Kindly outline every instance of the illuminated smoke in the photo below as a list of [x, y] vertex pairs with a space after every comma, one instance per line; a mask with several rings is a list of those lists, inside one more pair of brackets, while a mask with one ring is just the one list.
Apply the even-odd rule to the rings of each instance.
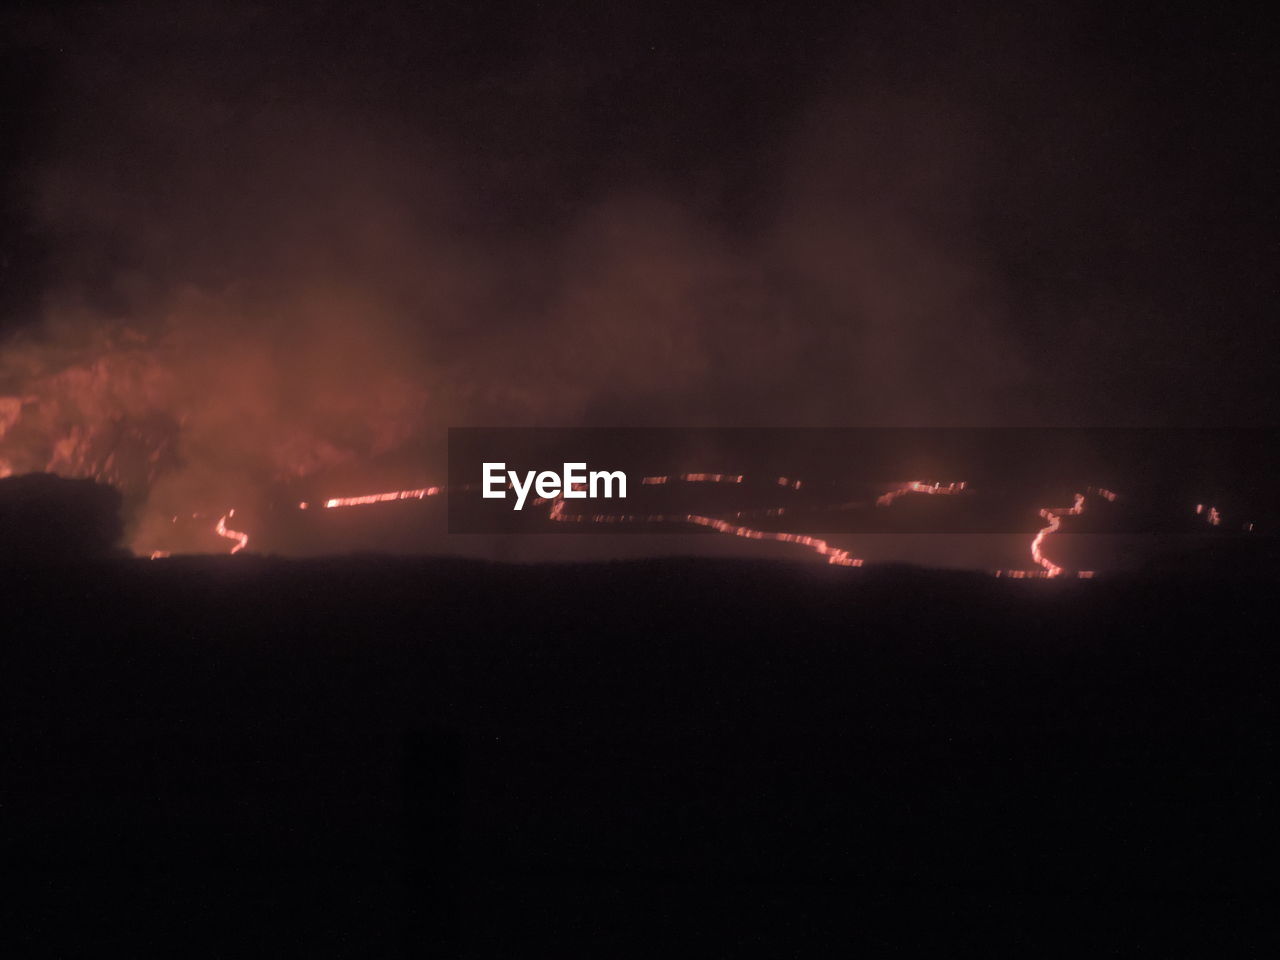
[[[52, 58], [59, 94], [74, 110], [47, 110], [48, 142], [36, 147], [22, 212], [51, 249], [38, 312], [0, 346], [0, 474], [43, 470], [113, 483], [127, 496], [133, 549], [147, 555], [172, 514], [236, 505], [246, 517], [293, 481], [338, 473], [380, 488], [361, 468], [383, 457], [416, 455], [415, 476], [440, 476], [441, 458], [427, 453], [448, 427], [485, 422], [509, 425], [842, 424], [1004, 420], [1009, 388], [1025, 381], [1023, 351], [998, 328], [1004, 309], [981, 252], [956, 243], [936, 211], [959, 206], [933, 172], [937, 155], [972, 160], [968, 135], [933, 105], [862, 97], [805, 110], [802, 96], [778, 134], [778, 165], [759, 177], [771, 197], [751, 226], [709, 208], [684, 179], [655, 177], [630, 155], [590, 156], [552, 133], [582, 129], [564, 99], [512, 75], [510, 91], [534, 108], [533, 143], [511, 144], [506, 109], [493, 132], [504, 142], [478, 154], [468, 138], [422, 120], [438, 102], [431, 83], [411, 103], [357, 44], [342, 44], [312, 84], [292, 76], [277, 51], [305, 41], [292, 19], [245, 7], [206, 33], [172, 37], [169, 6], [145, 3], [76, 19], [76, 45]], [[396, 93], [354, 109], [329, 95], [340, 77], [366, 77]], [[406, 43], [404, 31], [382, 24], [393, 47]], [[595, 81], [613, 83], [613, 63]]]
[[[1237, 413], [1264, 411], [1272, 373], [1248, 317], [1268, 315], [1252, 237], [1233, 251], [1181, 224], [1220, 216], [1220, 197], [1170, 205], [1159, 184], [1194, 182], [1205, 152], [1177, 153], [1113, 92], [1105, 44], [1088, 51], [1059, 110], [1027, 109], [1069, 31], [1035, 18], [998, 28], [1001, 55], [971, 72], [971, 57], [920, 56], [877, 11], [835, 17], [825, 30], [786, 9], [748, 43], [783, 54], [767, 71], [747, 70], [716, 33], [690, 57], [649, 57], [608, 12], [589, 14], [584, 48], [513, 31], [521, 56], [478, 56], [475, 75], [453, 56], [454, 32], [429, 28], [448, 4], [366, 11], [334, 42], [331, 11], [144, 1], [17, 15], [47, 74], [34, 137], [21, 147], [20, 221], [48, 251], [31, 316], [0, 318], [24, 328], [0, 346], [0, 476], [42, 470], [116, 484], [131, 513], [130, 545], [145, 556], [173, 514], [237, 504], [244, 517], [302, 477], [378, 490], [400, 482], [371, 479], [378, 457], [420, 455], [449, 425], [879, 425], [1222, 421], [1213, 399], [1226, 391]], [[990, 40], [988, 17], [959, 17], [960, 38]], [[1167, 270], [1170, 249], [1214, 270]], [[411, 476], [440, 477], [441, 463], [422, 453]], [[697, 95], [652, 99], [652, 89], [694, 91]], [[1222, 169], [1242, 171], [1226, 139]], [[658, 18], [687, 42], [687, 23]], [[1205, 275], [1227, 296], [1205, 298]]]

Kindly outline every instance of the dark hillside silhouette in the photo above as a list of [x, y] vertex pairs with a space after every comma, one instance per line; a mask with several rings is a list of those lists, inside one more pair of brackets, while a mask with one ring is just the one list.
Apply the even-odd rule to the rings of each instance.
[[104, 558], [121, 552], [120, 544], [123, 533], [122, 498], [117, 490], [90, 480], [68, 479], [47, 474], [26, 474], [0, 479], [0, 563], [38, 564], [76, 559]]

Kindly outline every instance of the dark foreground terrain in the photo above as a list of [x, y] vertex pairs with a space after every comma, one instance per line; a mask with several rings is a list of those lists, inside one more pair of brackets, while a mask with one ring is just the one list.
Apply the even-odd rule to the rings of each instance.
[[508, 567], [465, 562], [367, 558], [303, 562], [237, 557], [10, 568], [3, 573], [3, 782], [0, 859], [11, 882], [5, 937], [18, 951], [162, 953], [174, 956], [609, 956], [633, 953], [724, 956], [759, 947], [779, 956], [989, 951], [1156, 955], [1171, 936], [1206, 938], [1220, 956], [1253, 955], [1274, 888], [1274, 585], [1237, 579], [1016, 582], [905, 570], [832, 570], [765, 563], [673, 560], [576, 567]]

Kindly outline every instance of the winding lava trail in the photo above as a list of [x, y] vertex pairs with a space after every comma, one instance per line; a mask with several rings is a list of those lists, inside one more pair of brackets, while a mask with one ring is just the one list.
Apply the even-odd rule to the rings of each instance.
[[[778, 517], [788, 512], [787, 506], [739, 511], [719, 517], [693, 513], [665, 514], [567, 514], [564, 497], [534, 499], [535, 505], [549, 504], [548, 518], [557, 522], [604, 524], [642, 523], [698, 526], [745, 539], [791, 543], [810, 549], [834, 566], [861, 567], [865, 561], [815, 535], [764, 530], [734, 522], [750, 516]], [[1037, 531], [1030, 544], [1030, 555], [1036, 566], [1031, 569], [1007, 569], [991, 571], [995, 577], [1049, 579], [1061, 577], [1065, 570], [1044, 552], [1049, 538], [1060, 530], [1064, 518], [1084, 513], [1086, 494], [1076, 493], [1071, 507], [1043, 508], [1039, 513], [1048, 523]], [[446, 488], [438, 485], [348, 497], [329, 498], [322, 503], [324, 510], [438, 496], [446, 492]], [[878, 507], [890, 507], [897, 499], [909, 495], [960, 495], [968, 489], [965, 482], [954, 482], [947, 484], [910, 481], [879, 496], [875, 502]], [[641, 485], [652, 486], [685, 483], [743, 484], [743, 474], [687, 473], [642, 477]], [[234, 542], [231, 555], [246, 549], [249, 541], [248, 534], [228, 528], [227, 521], [236, 514], [232, 508], [216, 522], [215, 533]], [[1216, 527], [1222, 518], [1217, 508], [1197, 503], [1195, 512]], [[1089, 494], [1114, 503], [1118, 494], [1105, 488], [1087, 488]], [[786, 489], [799, 490], [803, 481], [779, 476], [775, 484]], [[863, 503], [851, 502], [826, 508], [838, 510], [867, 505]], [[1076, 576], [1083, 579], [1094, 578], [1095, 570], [1078, 570]], [[169, 556], [165, 551], [154, 551], [152, 559]], [[300, 510], [310, 509], [312, 505], [304, 501], [297, 505]], [[1242, 528], [1251, 533], [1255, 525], [1246, 522]], [[475, 490], [475, 485], [466, 485], [460, 490]]]

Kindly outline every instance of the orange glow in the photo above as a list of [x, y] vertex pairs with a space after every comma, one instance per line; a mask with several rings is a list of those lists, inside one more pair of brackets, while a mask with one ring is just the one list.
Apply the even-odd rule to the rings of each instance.
[[727, 483], [740, 484], [744, 479], [742, 475], [736, 475], [713, 473], [689, 473], [674, 476], [666, 475], [643, 477], [641, 481], [642, 485], [660, 485], [669, 483], [676, 480], [683, 482], [697, 483], [701, 482], [710, 483]]
[[[732, 512], [719, 516], [691, 513], [663, 514], [568, 514], [563, 496], [552, 499], [538, 498], [534, 503], [550, 504], [549, 518], [556, 521], [598, 524], [690, 524], [744, 539], [793, 543], [811, 550], [835, 566], [862, 567], [864, 560], [816, 535], [765, 530], [737, 522], [749, 517], [778, 517], [787, 513], [788, 507], [774, 507]], [[1076, 493], [1071, 507], [1043, 508], [1039, 515], [1048, 522], [1035, 533], [1030, 545], [1034, 569], [1007, 569], [990, 571], [996, 577], [1015, 579], [1052, 579], [1062, 577], [1066, 570], [1045, 553], [1050, 537], [1061, 529], [1063, 519], [1085, 512], [1086, 494]], [[433, 497], [447, 492], [445, 487], [437, 485], [358, 496], [331, 498], [322, 503], [327, 509]], [[957, 495], [966, 491], [967, 483], [910, 481], [879, 496], [874, 503], [885, 508], [906, 494]], [[690, 473], [641, 478], [645, 485], [663, 485], [675, 482], [743, 484], [743, 474]], [[236, 515], [231, 509], [214, 525], [216, 534], [233, 542], [232, 555], [247, 548], [249, 534], [227, 528], [227, 522]], [[1220, 525], [1223, 519], [1216, 507], [1198, 503], [1194, 511], [1214, 527]], [[1109, 489], [1088, 487], [1088, 493], [1113, 503], [1119, 496]], [[780, 476], [774, 480], [779, 487], [799, 490], [802, 481]], [[1072, 575], [1079, 579], [1095, 579], [1099, 573], [1093, 570], [1078, 570]], [[150, 553], [152, 559], [167, 557], [169, 552], [157, 550]], [[301, 510], [311, 509], [312, 503], [303, 500], [296, 505]], [[1251, 533], [1255, 524], [1246, 521], [1240, 528]], [[840, 504], [834, 509], [845, 509], [858, 504]], [[460, 490], [474, 489], [473, 485], [464, 485]]]
[[726, 521], [698, 515], [686, 515], [686, 522], [709, 527], [720, 532], [749, 539], [774, 541], [799, 544], [813, 550], [819, 555], [827, 558], [828, 563], [841, 566], [860, 567], [865, 563], [862, 559], [852, 557], [846, 550], [835, 547], [824, 540], [814, 536], [781, 532], [763, 531], [743, 526], [735, 526]]
[[[1198, 516], [1202, 516], [1209, 525], [1216, 526], [1220, 526], [1224, 518], [1218, 509], [1213, 505], [1208, 506], [1201, 503], [1195, 505], [1195, 512]], [[1244, 532], [1251, 533], [1255, 531], [1255, 523], [1251, 521], [1242, 521], [1239, 528]]]
[[878, 506], [889, 506], [898, 498], [904, 495], [912, 493], [918, 493], [930, 495], [953, 495], [963, 492], [966, 487], [966, 482], [953, 482], [944, 487], [938, 481], [931, 485], [920, 481], [913, 481], [905, 484], [892, 491], [886, 493], [879, 497], [876, 502]]
[[[561, 497], [553, 501], [549, 515], [550, 519], [562, 522], [584, 522], [604, 524], [638, 523], [691, 524], [710, 528], [718, 532], [748, 539], [795, 543], [813, 550], [833, 565], [859, 567], [863, 565], [864, 561], [816, 536], [772, 531], [765, 531], [734, 524], [726, 520], [698, 514], [672, 514], [628, 515], [618, 514], [566, 515], [564, 511], [565, 500]], [[741, 477], [722, 482], [741, 482]], [[695, 475], [686, 476], [701, 477], [722, 475]]]
[[227, 519], [234, 517], [235, 510], [231, 509], [228, 513], [220, 518], [215, 527], [215, 532], [220, 536], [237, 542], [229, 553], [234, 554], [244, 549], [249, 541], [249, 536], [245, 533], [229, 529], [226, 524]]
[[1048, 525], [1040, 530], [1032, 541], [1031, 552], [1033, 560], [1043, 568], [1049, 577], [1057, 577], [1063, 572], [1062, 568], [1056, 565], [1043, 554], [1042, 547], [1046, 538], [1060, 528], [1062, 516], [1077, 515], [1083, 512], [1085, 499], [1083, 494], [1076, 493], [1072, 507], [1068, 508], [1042, 509], [1040, 515], [1049, 521]]
[[[787, 513], [785, 507], [731, 513], [729, 519], [698, 514], [566, 514], [563, 495], [552, 499], [538, 497], [532, 501], [535, 505], [550, 504], [548, 518], [555, 521], [600, 524], [692, 524], [746, 539], [793, 543], [809, 548], [833, 565], [861, 567], [865, 561], [815, 535], [763, 530], [731, 522], [747, 516], [777, 517]], [[1084, 511], [1085, 495], [1077, 493], [1071, 508], [1043, 508], [1039, 515], [1049, 522], [1037, 532], [1031, 543], [1030, 552], [1039, 569], [1022, 570], [1016, 569], [991, 571], [994, 576], [1015, 579], [1048, 579], [1060, 577], [1065, 570], [1045, 555], [1043, 548], [1048, 537], [1060, 528], [1063, 517], [1077, 515]], [[965, 481], [937, 482], [911, 481], [881, 495], [876, 500], [877, 506], [890, 506], [897, 499], [907, 494], [940, 495], [958, 495], [968, 489]], [[324, 507], [331, 508], [430, 497], [446, 492], [441, 485], [421, 488], [327, 500]], [[641, 478], [644, 485], [665, 485], [676, 481], [695, 483], [743, 483], [743, 475], [707, 473], [690, 473], [677, 475], [658, 475]], [[1118, 494], [1106, 489], [1090, 487], [1089, 492], [1113, 502]], [[780, 486], [799, 489], [802, 481], [779, 476], [775, 482]], [[1094, 579], [1097, 571], [1081, 570], [1074, 575], [1080, 579]], [[299, 509], [309, 509], [306, 501], [299, 503]]]
[[[1036, 570], [1013, 570], [995, 571], [995, 575], [1014, 578], [1057, 578], [1064, 572], [1062, 567], [1056, 564], [1043, 553], [1043, 546], [1048, 537], [1059, 529], [1063, 517], [1082, 514], [1084, 510], [1085, 494], [1076, 493], [1071, 508], [1045, 508], [1040, 511], [1040, 516], [1048, 520], [1048, 524], [1039, 530], [1032, 541], [1030, 549], [1032, 559], [1042, 569]], [[1094, 577], [1094, 571], [1078, 571], [1077, 578], [1090, 579]], [[1107, 499], [1114, 499], [1115, 495], [1111, 494]]]
[[[410, 499], [422, 499], [427, 497], [439, 495], [444, 488], [438, 486], [403, 490], [345, 498], [332, 498], [325, 501], [324, 506], [328, 509]], [[305, 502], [299, 505], [299, 509], [308, 509]]]
[[1197, 504], [1195, 510], [1196, 514], [1204, 516], [1207, 522], [1211, 525], [1216, 526], [1220, 525], [1222, 517], [1216, 507], [1210, 506], [1206, 509], [1204, 504]]

